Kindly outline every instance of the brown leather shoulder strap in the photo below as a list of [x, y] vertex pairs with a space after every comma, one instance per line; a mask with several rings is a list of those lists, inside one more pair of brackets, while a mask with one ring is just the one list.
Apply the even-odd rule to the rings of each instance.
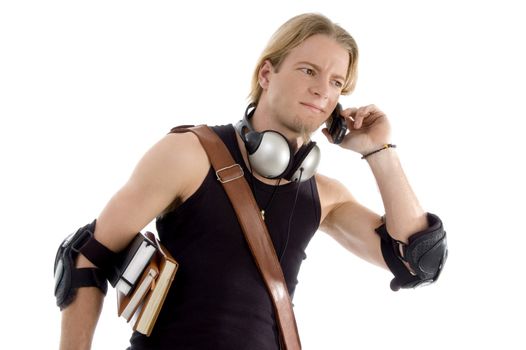
[[184, 126], [175, 128], [170, 132], [180, 133], [189, 131], [197, 135], [206, 152], [219, 180], [222, 184], [234, 208], [257, 266], [263, 278], [273, 302], [278, 325], [281, 332], [282, 339], [286, 350], [300, 350], [301, 346], [291, 301], [282, 271], [269, 234], [260, 214], [259, 208], [245, 179], [242, 167], [234, 161], [226, 146], [215, 132], [205, 125], [193, 127]]

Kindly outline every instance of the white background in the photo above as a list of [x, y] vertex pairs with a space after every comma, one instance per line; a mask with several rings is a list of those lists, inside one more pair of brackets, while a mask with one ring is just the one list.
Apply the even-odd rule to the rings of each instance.
[[[307, 250], [294, 302], [304, 349], [412, 349], [477, 348], [524, 349], [525, 304], [524, 269], [524, 159], [523, 132], [525, 84], [524, 12], [516, 1], [324, 1], [199, 1], [187, 2], [89, 1], [3, 1], [0, 6], [0, 173], [2, 301], [2, 348], [58, 348], [60, 315], [53, 296], [53, 262], [57, 246], [66, 235], [95, 218], [114, 192], [125, 182], [142, 154], [175, 125], [194, 123], [223, 124], [237, 121], [242, 116], [256, 59], [274, 30], [289, 17], [305, 12], [321, 12], [346, 28], [355, 37], [360, 49], [359, 79], [355, 93], [340, 100], [346, 107], [375, 103], [389, 115], [394, 129], [393, 138], [412, 186], [425, 209], [441, 215], [448, 233], [450, 257], [439, 283], [426, 288], [395, 293], [389, 291], [390, 274], [353, 257], [320, 231]], [[323, 155], [320, 171], [342, 181], [361, 202], [383, 214], [380, 196], [367, 164], [356, 155], [331, 145], [318, 133]], [[114, 294], [110, 291], [94, 338], [93, 349], [125, 349], [131, 331], [123, 319], [117, 318]]]

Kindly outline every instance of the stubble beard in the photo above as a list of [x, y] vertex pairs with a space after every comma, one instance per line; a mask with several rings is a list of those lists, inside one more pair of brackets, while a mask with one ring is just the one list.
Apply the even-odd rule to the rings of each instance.
[[301, 122], [298, 117], [298, 119], [293, 120], [293, 122], [286, 126], [289, 130], [295, 133], [301, 137], [303, 143], [307, 143], [310, 142], [312, 133], [318, 128], [313, 126], [308, 126]]

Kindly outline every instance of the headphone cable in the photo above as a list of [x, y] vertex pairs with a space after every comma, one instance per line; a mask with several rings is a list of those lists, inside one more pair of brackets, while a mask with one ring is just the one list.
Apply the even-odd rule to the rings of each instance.
[[[272, 202], [281, 182], [282, 178], [279, 178], [274, 188], [270, 198], [264, 208], [259, 210], [264, 221], [265, 219], [265, 212], [269, 209], [270, 205]], [[253, 170], [249, 161], [248, 163], [251, 175], [250, 180], [253, 194], [257, 205], [256, 191], [254, 183], [254, 179]]]
[[287, 248], [289, 240], [290, 234], [291, 225], [294, 211], [297, 203], [301, 181], [302, 176], [304, 169], [300, 167], [300, 174], [298, 180], [298, 186], [295, 197], [293, 205], [289, 219], [287, 231], [285, 244], [283, 248], [280, 256], [279, 260], [280, 264]]

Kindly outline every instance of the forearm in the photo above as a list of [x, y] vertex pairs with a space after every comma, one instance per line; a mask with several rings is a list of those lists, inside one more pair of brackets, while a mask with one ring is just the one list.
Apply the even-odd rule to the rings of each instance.
[[[85, 287], [77, 289], [77, 293], [74, 301], [62, 311], [61, 333], [60, 346], [60, 350], [81, 350], [90, 349], [93, 336], [103, 305], [104, 295], [97, 287]], [[82, 256], [79, 256], [79, 267], [94, 266]]]
[[378, 184], [385, 210], [387, 230], [393, 238], [404, 242], [408, 242], [408, 237], [417, 232], [424, 230], [427, 226], [426, 212], [422, 208], [408, 181], [400, 163], [396, 150], [391, 148], [381, 151], [367, 158], [368, 163]]

